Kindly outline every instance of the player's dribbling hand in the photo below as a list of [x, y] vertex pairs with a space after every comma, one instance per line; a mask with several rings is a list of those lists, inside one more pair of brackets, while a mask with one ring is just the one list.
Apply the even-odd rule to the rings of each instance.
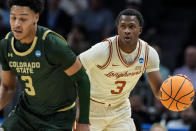
[[83, 124], [77, 123], [76, 127], [76, 131], [90, 131], [89, 124]]

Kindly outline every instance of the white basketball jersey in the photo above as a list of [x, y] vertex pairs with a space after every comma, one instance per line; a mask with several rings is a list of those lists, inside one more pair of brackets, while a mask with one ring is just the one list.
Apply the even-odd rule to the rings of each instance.
[[[139, 40], [138, 41], [139, 46], [138, 47], [137, 55], [134, 60], [134, 61], [129, 64], [128, 64], [124, 61], [120, 52], [119, 46], [118, 43], [118, 36], [115, 36], [105, 40], [107, 41], [100, 44], [106, 44], [106, 46], [102, 46], [102, 47], [98, 45], [96, 46], [97, 50], [97, 52], [102, 52], [103, 53], [99, 53], [100, 57], [95, 57], [93, 61], [93, 58], [92, 58], [93, 62], [88, 61], [88, 57], [94, 57], [93, 56], [93, 54], [96, 54], [95, 51], [90, 51], [90, 50], [81, 54], [80, 57], [82, 63], [85, 68], [86, 69], [90, 79], [91, 85], [91, 98], [95, 100], [100, 102], [113, 104], [118, 103], [124, 101], [128, 98], [131, 91], [134, 87], [145, 70], [148, 61], [149, 47], [145, 41]], [[104, 58], [107, 57], [104, 63], [105, 64], [99, 65], [100, 61], [100, 59]], [[108, 55], [104, 57], [103, 54], [107, 54], [105, 51], [107, 49], [109, 50]]]

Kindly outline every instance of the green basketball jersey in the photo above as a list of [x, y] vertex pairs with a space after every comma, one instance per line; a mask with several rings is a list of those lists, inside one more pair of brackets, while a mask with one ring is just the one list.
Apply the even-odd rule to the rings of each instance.
[[0, 47], [0, 61], [2, 65], [3, 70], [12, 70], [16, 75], [21, 83], [24, 90], [21, 101], [24, 105], [28, 109], [35, 113], [40, 114], [49, 114], [53, 113], [62, 108], [72, 105], [76, 98], [76, 90], [74, 82], [66, 75], [64, 71], [68, 68], [75, 62], [76, 58], [75, 54], [71, 50], [68, 46], [65, 40], [59, 35], [52, 31], [40, 26], [38, 26], [36, 35], [32, 43], [33, 44], [23, 44], [16, 40], [11, 32], [7, 35], [5, 39], [1, 40]]

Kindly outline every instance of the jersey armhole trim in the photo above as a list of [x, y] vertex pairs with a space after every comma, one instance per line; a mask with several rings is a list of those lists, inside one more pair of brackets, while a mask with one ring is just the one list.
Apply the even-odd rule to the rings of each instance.
[[112, 46], [112, 41], [109, 39], [105, 39], [101, 42], [108, 41], [110, 50], [109, 52], [109, 56], [106, 62], [103, 66], [97, 65], [98, 68], [103, 70], [104, 69], [110, 64], [112, 56], [113, 51]]
[[8, 38], [11, 32], [8, 32], [5, 37], [5, 39], [9, 39]]
[[47, 35], [51, 32], [58, 36], [59, 37], [66, 42], [64, 43], [68, 43], [67, 42], [64, 37], [57, 33], [51, 30], [46, 30], [48, 31], [45, 31], [42, 37], [42, 40], [45, 40]]
[[149, 49], [148, 43], [145, 43], [146, 47], [145, 52], [145, 60], [144, 64], [143, 73], [145, 72], [147, 65], [148, 61]]
[[53, 31], [49, 30], [46, 30], [48, 31], [45, 31], [42, 37], [42, 40], [45, 40], [47, 35], [51, 32]]

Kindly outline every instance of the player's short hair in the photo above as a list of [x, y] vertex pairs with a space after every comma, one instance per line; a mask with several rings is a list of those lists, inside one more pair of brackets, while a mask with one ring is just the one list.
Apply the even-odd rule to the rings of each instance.
[[116, 25], [118, 26], [120, 18], [122, 15], [131, 16], [136, 16], [138, 21], [139, 21], [139, 24], [142, 28], [144, 24], [144, 20], [142, 14], [138, 11], [134, 9], [126, 9], [122, 11], [118, 14], [116, 21]]
[[10, 9], [13, 5], [24, 6], [26, 6], [33, 10], [35, 13], [41, 13], [43, 11], [44, 7], [44, 0], [8, 0], [8, 5]]

